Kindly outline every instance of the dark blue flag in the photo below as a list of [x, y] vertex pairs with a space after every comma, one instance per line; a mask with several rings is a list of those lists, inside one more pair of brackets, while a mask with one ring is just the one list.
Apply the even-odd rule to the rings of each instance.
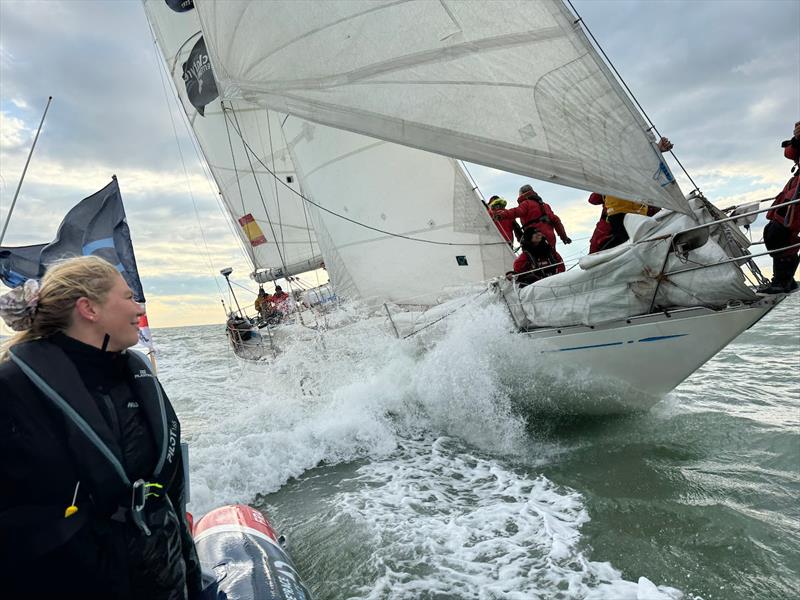
[[180, 13], [188, 11], [194, 9], [194, 5], [193, 0], [166, 0], [166, 4], [173, 10]]
[[144, 302], [145, 298], [138, 272], [129, 230], [116, 177], [106, 187], [83, 200], [69, 211], [59, 227], [55, 240], [48, 244], [18, 247], [0, 247], [0, 278], [7, 286], [16, 287], [31, 278], [40, 279], [49, 264], [65, 258], [77, 256], [96, 255], [115, 265], [131, 289], [137, 302]]
[[209, 57], [203, 37], [201, 36], [192, 49], [186, 62], [182, 64], [183, 72], [182, 77], [185, 83], [187, 95], [190, 102], [197, 110], [201, 116], [204, 116], [204, 107], [218, 97], [218, 91], [212, 70]]

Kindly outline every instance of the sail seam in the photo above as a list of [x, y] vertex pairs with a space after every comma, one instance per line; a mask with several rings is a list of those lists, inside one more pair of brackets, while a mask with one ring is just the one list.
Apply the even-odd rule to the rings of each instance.
[[[274, 92], [292, 90], [317, 90], [352, 84], [365, 79], [422, 65], [455, 60], [487, 50], [497, 50], [518, 46], [530, 45], [566, 36], [559, 27], [548, 27], [540, 29], [501, 35], [423, 51], [376, 63], [346, 72], [323, 77], [288, 80], [273, 80], [265, 87], [265, 91]], [[242, 75], [246, 78], [252, 69]]]

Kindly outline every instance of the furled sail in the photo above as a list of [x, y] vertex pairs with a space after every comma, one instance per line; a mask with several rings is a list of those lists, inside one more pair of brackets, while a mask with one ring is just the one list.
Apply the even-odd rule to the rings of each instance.
[[692, 214], [671, 173], [654, 144], [647, 125], [561, 0], [510, 0], [482, 2], [414, 0], [406, 2], [387, 0], [304, 2], [278, 0], [267, 2], [197, 0], [196, 4], [218, 84], [224, 97], [237, 98], [311, 121], [565, 185], [619, 196]]
[[361, 299], [373, 305], [389, 301], [400, 304], [431, 305], [437, 303], [449, 287], [453, 290], [498, 276], [512, 269], [513, 256], [461, 168], [453, 159], [323, 126], [289, 116], [284, 125], [287, 144], [298, 168], [306, 195], [320, 208], [312, 207], [315, 226], [330, 278], [339, 296]]
[[[146, 0], [145, 9], [185, 112], [219, 189], [225, 206], [259, 280], [266, 281], [319, 268], [323, 260], [306, 207], [300, 196], [300, 188], [295, 167], [283, 141], [281, 126], [284, 115], [241, 100], [229, 101], [219, 97], [213, 87], [214, 81], [205, 53], [204, 41], [196, 11], [178, 12], [171, 10], [163, 0]], [[246, 149], [242, 137], [247, 140], [250, 150]], [[278, 176], [279, 181], [268, 172], [267, 168]]]

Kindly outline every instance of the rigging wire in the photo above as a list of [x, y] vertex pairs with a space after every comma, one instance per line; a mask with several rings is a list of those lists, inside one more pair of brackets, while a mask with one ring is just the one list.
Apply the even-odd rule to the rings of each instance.
[[231, 284], [241, 288], [246, 291], [256, 296], [258, 295], [258, 292], [254, 291], [247, 287], [234, 281], [231, 281]]
[[232, 123], [231, 124], [249, 152], [261, 166], [274, 178], [285, 187], [300, 198], [305, 202], [325, 212], [361, 227], [386, 235], [411, 241], [431, 244], [435, 245], [456, 246], [486, 246], [505, 245], [505, 241], [498, 242], [478, 243], [462, 243], [444, 242], [413, 237], [388, 231], [373, 227], [350, 218], [329, 209], [313, 201], [303, 194], [295, 190], [281, 180], [258, 156], [253, 150], [245, 139], [240, 130]]
[[467, 166], [465, 161], [459, 160], [460, 165], [468, 177], [473, 186], [472, 188], [473, 192], [477, 192], [483, 204], [485, 204], [486, 200], [484, 195], [480, 189], [478, 184], [476, 180], [472, 175]]
[[[281, 243], [284, 253], [286, 252], [286, 245], [279, 197], [277, 181], [277, 177], [273, 177], [275, 200], [278, 213], [278, 223], [281, 236]], [[267, 120], [270, 151], [270, 155], [273, 172], [277, 173], [275, 166], [275, 160], [272, 136], [271, 125], [270, 111], [265, 109]], [[259, 127], [259, 135], [261, 133]]]
[[407, 339], [434, 325], [455, 313], [473, 302], [489, 291], [488, 287], [480, 293], [469, 299], [465, 303], [431, 322], [401, 338], [403, 339]]
[[[241, 129], [236, 112], [232, 104], [230, 104], [230, 111], [233, 115], [235, 123], [235, 128], [243, 144], [255, 185], [264, 210], [271, 233], [276, 243], [275, 246], [282, 265], [285, 278], [290, 275], [284, 255], [285, 249], [282, 250], [277, 238], [272, 220], [269, 215], [263, 193], [260, 186], [256, 172], [251, 159], [251, 154], [268, 170], [273, 177], [274, 181], [279, 181], [275, 173], [269, 169], [247, 143], [241, 133]], [[294, 292], [291, 280], [286, 279], [289, 290], [290, 297], [294, 297]], [[301, 312], [295, 303], [296, 313], [300, 322], [304, 325]], [[226, 117], [226, 128], [227, 126], [227, 111], [223, 108], [223, 113]], [[274, 202], [278, 203], [277, 194]]]
[[[235, 154], [232, 143], [227, 119], [225, 119], [226, 131], [228, 139], [235, 176], [242, 206], [242, 216], [248, 214], [245, 206], [244, 199], [235, 159]], [[251, 243], [246, 245], [250, 255], [255, 270], [256, 264], [255, 251]], [[224, 102], [220, 99], [220, 103], [224, 116], [225, 114], [225, 107]], [[255, 179], [255, 172], [254, 174], [253, 173]]]
[[[188, 116], [184, 110], [178, 111], [182, 122], [187, 132], [187, 136], [191, 142], [195, 155], [202, 170], [212, 196], [219, 199], [215, 204], [232, 237], [239, 241], [239, 250], [246, 261], [250, 261], [251, 257], [247, 252], [238, 229], [234, 226], [233, 217], [234, 211], [221, 192], [216, 179], [199, 146], [199, 143], [193, 131], [191, 123]], [[171, 87], [176, 101], [180, 106], [181, 100], [177, 93], [176, 87]], [[205, 111], [206, 115], [217, 114], [211, 111]]]
[[153, 48], [154, 56], [162, 85], [162, 90], [164, 93], [165, 101], [177, 147], [186, 180], [187, 187], [193, 207], [198, 226], [205, 249], [205, 257], [211, 270], [211, 274], [220, 295], [221, 297], [223, 293], [216, 276], [216, 270], [213, 263], [197, 205], [192, 189], [188, 172], [174, 121], [172, 110], [170, 104], [164, 73], [164, 66], [158, 57], [159, 51], [157, 47], [157, 40], [149, 20], [148, 21], [153, 39]]
[[718, 209], [722, 212], [726, 213], [733, 210], [738, 209], [737, 208], [746, 206], [752, 204], [759, 204], [770, 201], [772, 201], [776, 198], [775, 197], [770, 197], [758, 200], [747, 201], [724, 208]]
[[[254, 181], [268, 224], [274, 240], [276, 240], [276, 249], [280, 259], [284, 272], [288, 273], [287, 265], [282, 252], [280, 246], [277, 242], [277, 238], [272, 221], [269, 216], [269, 214], [261, 187], [251, 159], [251, 153], [266, 168], [268, 169], [246, 142], [240, 132], [239, 122], [232, 104], [227, 111], [223, 105], [223, 114], [226, 119], [226, 129], [228, 120], [227, 113], [232, 112], [235, 122], [235, 126], [232, 121], [231, 124], [241, 139]], [[270, 171], [270, 174], [275, 177], [274, 173]]]
[[[167, 90], [168, 87], [172, 92], [172, 99], [180, 106], [184, 105], [175, 86], [168, 86], [165, 82], [164, 74], [161, 73], [161, 69], [165, 69], [166, 77], [170, 76], [167, 66], [166, 57], [163, 64], [159, 59], [158, 41], [151, 23], [147, 20], [154, 43], [154, 55], [160, 75], [163, 90], [175, 137], [193, 205], [194, 211], [205, 249], [207, 260], [211, 269], [211, 274], [221, 298], [225, 295], [218, 281], [218, 271], [214, 265], [196, 202], [193, 195], [187, 169], [178, 138]], [[222, 202], [215, 202], [222, 218], [235, 239], [241, 239], [231, 222], [232, 211], [225, 209], [222, 204], [227, 204], [223, 195], [215, 186], [216, 180], [200, 149], [187, 114], [184, 110], [179, 110], [178, 114], [185, 129], [212, 196], [221, 198]], [[175, 55], [172, 66], [174, 71], [179, 59], [180, 52], [185, 46], [203, 32], [197, 32], [190, 37], [178, 50]], [[240, 244], [239, 248], [246, 260], [251, 260], [244, 248], [244, 244]]]
[[[315, 256], [314, 244], [311, 235], [311, 226], [309, 222], [307, 206], [305, 202], [301, 201], [300, 204], [303, 210], [303, 214], [305, 222], [311, 256]], [[284, 126], [289, 117], [288, 113], [280, 124], [281, 137], [286, 150], [291, 156], [289, 143], [286, 137]], [[318, 286], [322, 285], [319, 276], [319, 269], [314, 269], [315, 278]], [[297, 179], [297, 186], [302, 188], [299, 177]], [[297, 166], [292, 159], [292, 164], [297, 171]], [[295, 170], [295, 176], [297, 176], [297, 172]], [[276, 190], [276, 198], [277, 196], [277, 188]]]
[[[573, 23], [580, 23], [598, 50], [602, 55], [620, 83], [651, 126], [651, 129], [660, 137], [661, 135], [654, 123], [642, 106], [612, 62], [579, 13], [570, 0], [566, 0], [573, 12], [577, 18]], [[674, 152], [670, 149], [671, 154], [696, 191], [700, 192], [699, 186], [695, 182]]]

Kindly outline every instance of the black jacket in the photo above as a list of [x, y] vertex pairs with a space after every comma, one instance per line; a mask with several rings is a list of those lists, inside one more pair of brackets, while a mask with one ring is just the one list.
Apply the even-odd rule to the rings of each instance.
[[[160, 384], [150, 372], [146, 359], [131, 350], [116, 358], [123, 364], [104, 380], [107, 385], [88, 391], [85, 381], [96, 381], [75, 366], [82, 364], [75, 347], [56, 338], [19, 344], [11, 349], [12, 358], [0, 364], [0, 564], [4, 564], [3, 594], [10, 597], [183, 599], [200, 589], [200, 567], [183, 512], [183, 468], [180, 447], [180, 424]], [[131, 483], [139, 478], [154, 484], [143, 513], [149, 536], [131, 520]], [[71, 505], [78, 481], [77, 513], [67, 518], [64, 511]]]

